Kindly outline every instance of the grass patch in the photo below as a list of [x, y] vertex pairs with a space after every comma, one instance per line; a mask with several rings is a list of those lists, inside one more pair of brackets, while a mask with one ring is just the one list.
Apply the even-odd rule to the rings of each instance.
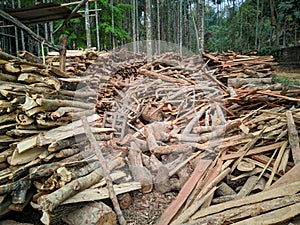
[[273, 77], [274, 82], [281, 83], [285, 85], [295, 85], [299, 86], [300, 84], [300, 78], [299, 74], [298, 76], [292, 76], [285, 74], [275, 74], [271, 77]]

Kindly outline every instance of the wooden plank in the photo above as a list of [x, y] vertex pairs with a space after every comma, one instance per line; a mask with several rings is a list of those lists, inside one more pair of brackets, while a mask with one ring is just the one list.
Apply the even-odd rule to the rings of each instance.
[[[268, 145], [267, 146], [257, 147], [247, 152], [245, 156], [253, 155], [258, 154], [272, 150], [273, 150], [280, 147], [284, 144], [285, 141], [281, 141], [283, 142], [280, 142]], [[238, 158], [242, 156], [243, 154], [243, 152], [235, 152], [237, 153], [228, 154], [224, 156], [222, 156], [222, 160], [226, 160]]]
[[288, 130], [289, 145], [290, 143], [293, 159], [295, 164], [299, 163], [300, 159], [300, 151], [299, 140], [298, 131], [296, 128], [296, 126], [293, 117], [292, 112], [288, 110], [286, 113]]
[[203, 209], [202, 209], [196, 213], [190, 218], [195, 219], [202, 217], [206, 217], [205, 216], [214, 214], [224, 210], [245, 205], [263, 201], [270, 199], [277, 198], [282, 196], [286, 196], [296, 194], [300, 189], [300, 181], [292, 183], [290, 183], [265, 191], [249, 196], [244, 197], [244, 198], [227, 202], [216, 205]]
[[[94, 188], [86, 189], [67, 199], [60, 204], [66, 204], [92, 201], [103, 200], [109, 198], [109, 195], [108, 190], [105, 186], [105, 188]], [[122, 183], [117, 185], [113, 185], [116, 195], [127, 193], [133, 191], [138, 190], [142, 187], [141, 186], [140, 182], [130, 182], [126, 183]]]
[[180, 209], [196, 185], [199, 181], [204, 175], [207, 169], [210, 165], [212, 162], [212, 160], [208, 160], [200, 159], [195, 169], [188, 180], [187, 181], [182, 188], [179, 193], [175, 200], [172, 202], [164, 212], [156, 223], [156, 225], [164, 225], [169, 224], [174, 217]]

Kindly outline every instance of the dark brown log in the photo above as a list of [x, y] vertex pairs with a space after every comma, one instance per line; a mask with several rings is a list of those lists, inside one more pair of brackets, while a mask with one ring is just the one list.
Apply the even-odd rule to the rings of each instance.
[[60, 62], [59, 66], [60, 70], [64, 71], [65, 73], [66, 69], [66, 45], [68, 36], [66, 34], [62, 34], [60, 37]]

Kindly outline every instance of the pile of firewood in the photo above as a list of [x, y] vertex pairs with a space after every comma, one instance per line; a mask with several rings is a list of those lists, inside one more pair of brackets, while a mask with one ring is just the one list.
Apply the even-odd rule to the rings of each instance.
[[[300, 152], [297, 126], [300, 122], [300, 111], [298, 107], [300, 99], [300, 91], [276, 84], [268, 85], [269, 90], [265, 90], [266, 86], [229, 86], [222, 82], [226, 76], [238, 78], [241, 68], [244, 75], [247, 70], [255, 71], [256, 76], [263, 74], [269, 76], [273, 60], [247, 56], [229, 56], [231, 60], [210, 54], [206, 58], [215, 59], [212, 69], [208, 69], [200, 57], [182, 57], [174, 53], [165, 53], [147, 62], [145, 54], [134, 54], [125, 50], [101, 54], [81, 77], [71, 77], [55, 68], [14, 58], [5, 54], [0, 54], [1, 74], [1, 106], [1, 146], [0, 159], [2, 169], [0, 173], [0, 216], [10, 210], [21, 211], [27, 203], [43, 212], [42, 222], [46, 224], [58, 222], [62, 219], [69, 224], [82, 224], [87, 214], [94, 223], [105, 224], [107, 220], [116, 225], [116, 214], [121, 225], [126, 223], [120, 209], [125, 209], [131, 204], [130, 191], [137, 190], [146, 193], [157, 191], [164, 193], [178, 191], [178, 196], [158, 219], [156, 224], [224, 224], [234, 222], [244, 225], [263, 220], [265, 224], [279, 223], [290, 219], [299, 214], [299, 168]], [[111, 198], [114, 210], [100, 200]], [[260, 64], [265, 68], [258, 68]]]
[[277, 64], [274, 60], [273, 56], [256, 56], [255, 54], [249, 55], [242, 55], [236, 52], [228, 51], [229, 52], [217, 53], [204, 53], [203, 58], [212, 69], [216, 69], [217, 78], [227, 82], [229, 87], [239, 88], [243, 86], [246, 87], [260, 86], [262, 88], [268, 89], [273, 82], [271, 76], [272, 72], [275, 68]]
[[[97, 94], [94, 90], [90, 89], [87, 80], [71, 76], [52, 66], [25, 60], [0, 52], [0, 123], [1, 141], [0, 152], [0, 218], [10, 211], [22, 211], [29, 202], [33, 207], [43, 211], [43, 224], [49, 224], [55, 222], [48, 212], [53, 210], [65, 200], [79, 191], [96, 184], [95, 190], [99, 190], [100, 194], [96, 199], [103, 199], [108, 198], [107, 189], [103, 188], [106, 182], [99, 183], [104, 176], [103, 169], [93, 150], [86, 141], [86, 130], [81, 119], [87, 116], [87, 120], [90, 124], [91, 130], [97, 139], [106, 140], [110, 139], [113, 129], [101, 128], [100, 117], [95, 114], [95, 105]], [[91, 208], [101, 207], [105, 210], [94, 220], [116, 220], [116, 216], [108, 206], [101, 204]], [[114, 168], [124, 165], [124, 159], [117, 155], [105, 155], [110, 161], [107, 166], [112, 172]], [[119, 194], [140, 188], [140, 183], [124, 182], [117, 187]], [[112, 180], [119, 179], [127, 175], [120, 171], [115, 171], [111, 173]], [[62, 219], [58, 217], [54, 219]]]
[[[97, 109], [104, 112], [103, 126], [116, 130], [112, 145], [126, 152], [130, 171], [136, 181], [140, 181], [142, 186], [141, 191], [146, 193], [154, 189], [164, 193], [174, 190], [179, 191], [179, 195], [158, 220], [157, 224], [225, 224], [233, 221], [248, 224], [258, 221], [265, 221], [265, 224], [278, 223], [288, 220], [299, 214], [297, 193], [299, 189], [298, 168], [300, 153], [298, 131], [296, 127], [299, 122], [299, 90], [290, 90], [280, 84], [272, 84], [272, 90], [264, 90], [265, 87], [256, 86], [245, 88], [229, 88], [213, 76], [214, 70], [207, 71], [199, 58], [181, 58], [175, 54], [166, 54], [140, 66], [141, 59], [129, 65], [121, 64], [124, 70], [117, 70], [100, 93], [107, 93], [111, 90], [109, 98], [98, 100]], [[97, 77], [98, 68], [103, 66], [103, 59], [90, 68], [89, 73]], [[189, 165], [194, 167], [194, 172], [189, 175]], [[105, 106], [109, 101], [111, 110]], [[126, 73], [131, 70], [131, 77]], [[248, 218], [255, 215], [256, 217], [250, 220]], [[111, 93], [117, 93], [118, 98]], [[248, 64], [243, 65], [246, 69]]]
[[[66, 55], [66, 62], [65, 66], [66, 66], [65, 70], [68, 75], [75, 76], [73, 75], [79, 76], [83, 75], [83, 74], [91, 64], [93, 64], [99, 55], [103, 53], [99, 52], [94, 49], [87, 49], [85, 50], [67, 50]], [[60, 59], [60, 57], [59, 52], [48, 52], [48, 54], [46, 58], [46, 62], [50, 65], [55, 67], [59, 67]]]

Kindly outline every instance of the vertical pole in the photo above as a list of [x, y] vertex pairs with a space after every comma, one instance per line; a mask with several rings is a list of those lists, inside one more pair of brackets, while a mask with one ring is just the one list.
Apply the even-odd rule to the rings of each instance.
[[133, 5], [132, 14], [132, 28], [133, 44], [133, 52], [136, 53], [136, 43], [137, 45], [136, 38], [136, 9], [135, 0], [132, 0], [132, 7]]
[[146, 0], [146, 33], [146, 42], [147, 48], [146, 46], [147, 54], [147, 60], [148, 62], [152, 61], [152, 35], [151, 14], [151, 0]]
[[[14, 26], [15, 39], [16, 53], [17, 54], [19, 49], [18, 36], [18, 31], [16, 26]], [[12, 0], [12, 8], [15, 8], [15, 4], [14, 0]]]
[[[21, 38], [22, 50], [26, 50], [25, 47], [25, 40], [24, 33], [21, 29]], [[21, 8], [21, 0], [18, 0], [18, 8]]]
[[160, 46], [161, 42], [160, 44], [161, 38], [161, 33], [160, 18], [160, 0], [157, 0], [157, 33], [158, 31], [157, 35], [158, 43], [157, 42], [158, 48], [158, 55], [160, 55], [161, 51], [161, 44]]
[[87, 48], [91, 48], [91, 41], [90, 26], [89, 10], [89, 6], [87, 1], [85, 4], [85, 20], [86, 36]]
[[137, 52], [139, 52], [139, 42], [140, 40], [139, 31], [140, 33], [139, 28], [139, 17], [138, 4], [138, 0], [135, 0], [136, 12], [136, 32], [137, 36], [136, 34], [137, 48]]
[[110, 0], [111, 10], [111, 21], [112, 31], [113, 31], [111, 35], [112, 35], [112, 45], [113, 49], [115, 48], [115, 44], [114, 31], [115, 33], [114, 26], [115, 28], [114, 19], [114, 4], [113, 0]]
[[99, 20], [98, 16], [99, 18], [98, 8], [97, 1], [93, 2], [95, 3], [95, 21], [96, 25], [95, 23], [96, 27], [96, 36], [97, 50], [100, 50], [100, 42], [99, 27]]
[[61, 45], [60, 54], [60, 62], [59, 67], [60, 65], [60, 70], [65, 71], [66, 63], [66, 45], [68, 36], [64, 34], [63, 33], [60, 37], [60, 47]]
[[183, 31], [182, 28], [183, 30], [182, 23], [182, 9], [183, 5], [182, 7], [183, 2], [184, 1], [180, 0], [179, 5], [180, 3], [179, 8], [179, 15], [180, 13], [179, 18], [179, 46], [180, 56], [182, 56], [183, 55], [182, 48]]

